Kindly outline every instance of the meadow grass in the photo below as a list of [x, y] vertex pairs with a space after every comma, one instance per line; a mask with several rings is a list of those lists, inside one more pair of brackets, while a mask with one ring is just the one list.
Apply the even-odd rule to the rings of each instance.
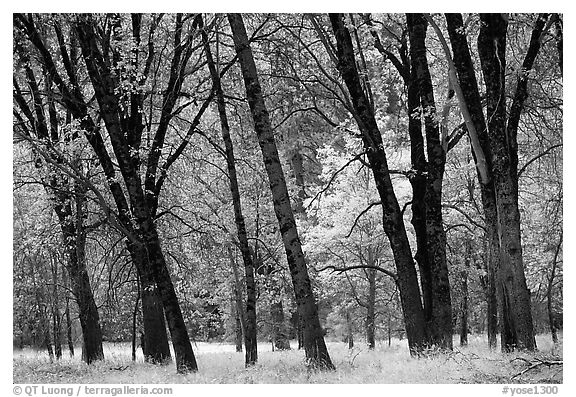
[[393, 340], [390, 346], [383, 342], [377, 343], [376, 349], [371, 351], [364, 345], [359, 345], [349, 350], [344, 342], [328, 342], [328, 350], [337, 369], [333, 371], [315, 371], [306, 369], [303, 351], [296, 350], [272, 352], [270, 343], [258, 344], [259, 358], [257, 365], [248, 368], [244, 368], [244, 354], [235, 352], [234, 345], [214, 343], [195, 343], [194, 348], [199, 368], [197, 373], [185, 375], [177, 374], [173, 363], [161, 366], [144, 363], [140, 350], [135, 362], [131, 360], [130, 343], [106, 343], [104, 347], [105, 360], [89, 365], [84, 364], [78, 356], [71, 358], [66, 356], [56, 362], [50, 362], [46, 352], [31, 349], [13, 350], [13, 383], [135, 383], [139, 384], [158, 383], [172, 384], [193, 383], [390, 383], [398, 384], [409, 383], [441, 384], [454, 383], [563, 383], [562, 366], [540, 366], [515, 379], [510, 378], [527, 367], [526, 360], [545, 359], [562, 359], [562, 334], [559, 345], [554, 346], [549, 335], [537, 335], [538, 353], [517, 352], [506, 354], [488, 349], [485, 335], [470, 335], [468, 346], [460, 347], [455, 339], [453, 352], [443, 353], [432, 351], [423, 358], [414, 358], [409, 355], [406, 340]]

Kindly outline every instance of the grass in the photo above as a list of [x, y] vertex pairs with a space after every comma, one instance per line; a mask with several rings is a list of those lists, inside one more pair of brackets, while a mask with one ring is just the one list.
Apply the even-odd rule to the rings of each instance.
[[506, 354], [488, 349], [485, 335], [470, 335], [468, 347], [459, 347], [455, 338], [454, 351], [450, 353], [432, 352], [424, 358], [412, 358], [408, 353], [406, 340], [393, 340], [391, 346], [381, 342], [372, 352], [362, 345], [349, 350], [346, 344], [338, 342], [328, 342], [328, 349], [337, 370], [328, 372], [307, 370], [304, 361], [304, 352], [296, 350], [271, 352], [270, 343], [259, 344], [259, 360], [256, 366], [244, 369], [244, 353], [235, 353], [233, 344], [197, 343], [194, 348], [199, 368], [197, 374], [177, 375], [174, 364], [159, 366], [144, 363], [141, 354], [134, 363], [131, 359], [130, 345], [106, 343], [104, 347], [105, 360], [89, 365], [84, 364], [79, 357], [65, 357], [60, 361], [51, 363], [45, 351], [36, 351], [32, 349], [14, 350], [13, 359], [13, 383], [160, 383], [171, 384], [194, 383], [401, 383], [563, 383], [562, 366], [540, 366], [512, 380], [512, 376], [517, 374], [527, 367], [526, 361], [520, 359], [562, 359], [562, 335], [558, 345], [554, 346], [549, 335], [537, 335], [538, 353], [514, 353]]

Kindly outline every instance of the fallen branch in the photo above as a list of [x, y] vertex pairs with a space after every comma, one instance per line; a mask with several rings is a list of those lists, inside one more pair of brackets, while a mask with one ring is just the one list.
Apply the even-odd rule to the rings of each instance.
[[511, 379], [513, 379], [522, 375], [527, 372], [540, 366], [545, 365], [549, 367], [553, 365], [563, 365], [563, 360], [548, 360], [536, 359], [536, 362], [533, 363], [526, 359], [519, 357], [517, 358], [511, 361], [511, 362], [517, 359], [523, 360], [524, 361], [530, 364], [529, 367], [511, 377]]

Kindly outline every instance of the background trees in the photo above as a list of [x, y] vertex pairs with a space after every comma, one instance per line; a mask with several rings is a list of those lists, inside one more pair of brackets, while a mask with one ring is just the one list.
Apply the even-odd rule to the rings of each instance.
[[256, 339], [269, 338], [277, 349], [290, 348], [288, 338], [298, 339], [308, 358], [327, 368], [332, 366], [324, 338], [340, 338], [357, 345], [363, 338], [371, 349], [382, 339], [407, 336], [411, 351], [417, 354], [432, 346], [452, 347], [452, 333], [487, 332], [489, 345], [495, 346], [497, 330], [504, 330], [503, 349], [532, 348], [533, 332], [556, 331], [562, 326], [562, 126], [561, 15], [493, 15], [259, 14], [249, 15], [175, 14], [38, 15], [14, 14], [14, 219], [15, 343], [41, 345], [57, 357], [81, 335], [87, 362], [102, 358], [101, 340], [130, 340], [136, 349], [141, 331], [145, 356], [152, 362], [166, 362], [172, 342], [179, 372], [197, 369], [191, 340], [235, 340], [243, 334], [247, 365], [257, 361]]

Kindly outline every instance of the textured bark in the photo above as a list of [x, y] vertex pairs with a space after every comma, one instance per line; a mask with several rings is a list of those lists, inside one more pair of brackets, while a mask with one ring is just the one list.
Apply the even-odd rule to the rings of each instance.
[[318, 315], [317, 304], [312, 289], [303, 252], [300, 241], [276, 144], [268, 112], [266, 108], [255, 63], [241, 14], [228, 14], [228, 20], [231, 26], [235, 46], [244, 80], [248, 102], [250, 107], [272, 194], [274, 207], [287, 257], [296, 297], [297, 308], [304, 325], [304, 347], [309, 364], [315, 367], [334, 369], [326, 347]]
[[143, 246], [127, 242], [127, 247], [138, 273], [140, 296], [142, 307], [142, 315], [144, 335], [141, 347], [144, 355], [145, 361], [152, 363], [166, 363], [171, 360], [171, 356], [160, 294], [150, 273], [146, 252]]
[[[496, 292], [496, 272], [499, 267], [499, 254], [498, 223], [494, 182], [491, 175], [492, 163], [492, 155], [476, 75], [466, 37], [461, 14], [446, 14], [447, 27], [453, 52], [453, 59], [462, 92], [473, 123], [477, 132], [480, 145], [485, 157], [489, 173], [488, 181], [482, 178], [477, 168], [480, 185], [486, 231], [487, 245], [486, 251], [488, 280], [487, 285], [488, 325], [488, 333], [489, 347], [496, 348], [497, 319]], [[477, 160], [472, 149], [473, 158]]]
[[426, 56], [426, 47], [425, 43], [427, 26], [427, 21], [422, 14], [407, 14], [407, 22], [409, 33], [411, 67], [414, 71], [420, 96], [420, 103], [423, 110], [425, 129], [427, 158], [428, 157], [425, 198], [426, 224], [426, 252], [430, 274], [430, 283], [432, 306], [432, 315], [428, 327], [428, 335], [432, 344], [443, 348], [452, 349], [452, 311], [446, 252], [446, 236], [443, 225], [442, 214], [442, 187], [446, 158], [446, 154], [440, 138], [440, 128], [436, 118], [437, 114], [431, 77]]
[[[254, 261], [251, 253], [243, 214], [235, 161], [234, 151], [226, 109], [224, 94], [219, 74], [211, 52], [207, 33], [202, 29], [202, 36], [204, 48], [216, 98], [221, 127], [222, 137], [224, 143], [229, 183], [233, 204], [235, 221], [239, 245], [244, 265], [246, 289], [245, 334], [245, 345], [246, 349], [245, 362], [246, 366], [254, 365], [258, 361], [257, 342], [256, 294], [255, 270]], [[203, 23], [201, 18], [199, 28], [203, 28]]]
[[403, 221], [403, 216], [394, 192], [381, 135], [377, 125], [373, 111], [363, 90], [356, 66], [353, 47], [350, 35], [346, 28], [341, 14], [331, 14], [330, 18], [337, 44], [338, 66], [350, 94], [353, 106], [357, 115], [357, 120], [379, 195], [381, 199], [383, 211], [383, 229], [390, 242], [398, 275], [398, 284], [407, 335], [411, 353], [415, 354], [427, 345], [426, 326], [414, 261]]
[[530, 294], [526, 284], [522, 254], [518, 201], [517, 160], [515, 160], [516, 136], [507, 129], [505, 80], [507, 19], [500, 14], [481, 14], [482, 23], [478, 39], [479, 54], [486, 87], [488, 123], [488, 133], [492, 155], [492, 175], [495, 187], [498, 224], [498, 234], [500, 249], [500, 265], [497, 272], [497, 285], [501, 310], [501, 346], [504, 352], [516, 349], [536, 350], [532, 320]]
[[[66, 338], [70, 357], [74, 357], [74, 345], [72, 335], [72, 323], [70, 313], [69, 302], [70, 298], [68, 292], [66, 292], [65, 305], [66, 332]], [[69, 287], [69, 279], [66, 272], [63, 272], [64, 284], [67, 290]]]
[[240, 313], [238, 308], [242, 306], [237, 304], [235, 297], [231, 297], [231, 316], [233, 320], [234, 337], [236, 352], [243, 352], [243, 340], [244, 340]]
[[[130, 205], [129, 210], [121, 186], [114, 181], [114, 169], [110, 167], [110, 160], [105, 147], [100, 146], [101, 137], [99, 133], [92, 133], [88, 138], [101, 163], [108, 178], [110, 187], [120, 214], [125, 216], [121, 218], [124, 228], [133, 233], [134, 242], [145, 255], [146, 273], [158, 288], [176, 356], [176, 366], [179, 374], [197, 370], [197, 365], [178, 300], [161, 247], [154, 220], [158, 200], [159, 190], [154, 183], [161, 148], [163, 144], [167, 125], [171, 117], [171, 110], [176, 100], [174, 96], [180, 89], [182, 81], [177, 75], [182, 64], [186, 64], [186, 56], [182, 54], [185, 46], [177, 46], [174, 52], [168, 85], [164, 98], [161, 118], [149, 153], [145, 180], [146, 194], [143, 189], [139, 166], [138, 152], [140, 138], [143, 128], [141, 115], [137, 108], [132, 108], [131, 116], [127, 119], [122, 113], [116, 89], [117, 82], [98, 46], [94, 23], [90, 16], [84, 15], [78, 18], [76, 28], [83, 56], [102, 118], [106, 127], [115, 156], [127, 190]], [[177, 15], [175, 38], [179, 44], [181, 31], [181, 15]], [[136, 103], [142, 99], [132, 97]], [[127, 214], [132, 215], [133, 219], [128, 219]]]
[[290, 345], [288, 337], [286, 330], [284, 313], [282, 301], [280, 301], [271, 303], [270, 307], [270, 311], [272, 323], [272, 338], [275, 349], [280, 351], [285, 350], [290, 350]]
[[345, 315], [346, 317], [346, 329], [347, 333], [346, 340], [349, 349], [353, 349], [354, 345], [353, 330], [353, 325], [350, 313], [350, 309], [346, 309]]
[[53, 287], [52, 294], [53, 298], [52, 303], [52, 319], [54, 342], [54, 353], [57, 360], [61, 359], [62, 355], [62, 330], [60, 308], [60, 302], [58, 290], [58, 286], [59, 282], [58, 277], [58, 264], [54, 258], [52, 261], [52, 279]]
[[367, 308], [366, 306], [367, 311], [365, 323], [366, 325], [366, 337], [368, 348], [371, 350], [375, 349], [375, 324], [376, 316], [375, 312], [376, 298], [376, 269], [366, 269], [368, 279], [369, 289], [368, 287]]
[[157, 232], [154, 224], [151, 220], [148, 222], [144, 221], [141, 226], [145, 243], [147, 255], [151, 266], [151, 271], [161, 298], [176, 358], [176, 366], [179, 373], [195, 372], [198, 368], [182, 313], [180, 307], [178, 300], [161, 247]]
[[558, 264], [558, 259], [563, 242], [563, 233], [561, 233], [559, 241], [556, 248], [552, 263], [552, 267], [551, 272], [549, 276], [547, 276], [548, 282], [546, 294], [547, 302], [547, 306], [549, 325], [553, 342], [554, 344], [558, 343], [557, 326], [553, 309], [552, 301], [553, 299], [553, 293], [554, 281], [556, 276], [556, 272]]
[[420, 281], [422, 292], [422, 300], [425, 319], [428, 324], [432, 319], [432, 277], [430, 263], [427, 253], [426, 204], [425, 200], [426, 196], [426, 176], [427, 164], [424, 149], [424, 141], [422, 133], [422, 129], [421, 116], [419, 111], [420, 105], [420, 99], [419, 88], [417, 82], [416, 70], [413, 66], [410, 70], [409, 79], [405, 81], [408, 96], [407, 101], [409, 119], [408, 130], [410, 138], [411, 154], [411, 164], [413, 172], [408, 176], [412, 187], [412, 215], [411, 222], [413, 226], [416, 238], [416, 252], [414, 258], [417, 262], [420, 274]]
[[470, 267], [472, 252], [472, 247], [470, 239], [466, 239], [464, 245], [465, 243], [465, 248], [464, 269], [460, 271], [462, 300], [461, 304], [460, 317], [460, 346], [464, 346], [468, 345], [468, 316], [469, 312], [468, 301], [468, 272]]

